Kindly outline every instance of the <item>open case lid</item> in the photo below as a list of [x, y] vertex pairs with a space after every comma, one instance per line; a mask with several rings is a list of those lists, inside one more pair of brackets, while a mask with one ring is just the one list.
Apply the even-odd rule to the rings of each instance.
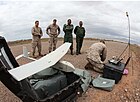
[[15, 94], [18, 94], [21, 90], [20, 83], [13, 78], [8, 72], [7, 70], [10, 70], [11, 68], [15, 68], [19, 66], [19, 65], [15, 59], [9, 48], [5, 39], [3, 39], [5, 38], [0, 36], [0, 81], [11, 91]]
[[[8, 69], [8, 70], [12, 68], [15, 68], [19, 66], [19, 65], [15, 59], [10, 49], [9, 48], [7, 43], [6, 40], [4, 39], [5, 38], [0, 36], [0, 56], [1, 56], [1, 58], [0, 59], [2, 60], [1, 58], [5, 58], [6, 61], [4, 62], [8, 64], [6, 65]], [[11, 68], [9, 68], [10, 66]], [[4, 59], [3, 59], [4, 60]]]

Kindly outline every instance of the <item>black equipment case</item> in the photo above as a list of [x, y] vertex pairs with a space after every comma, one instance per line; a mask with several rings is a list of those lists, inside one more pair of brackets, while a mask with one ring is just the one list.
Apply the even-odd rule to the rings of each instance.
[[119, 64], [114, 64], [109, 62], [105, 64], [103, 72], [103, 77], [106, 78], [115, 80], [116, 85], [120, 80], [121, 80], [125, 66], [125, 64], [121, 62], [117, 63]]
[[[7, 88], [24, 102], [74, 102], [76, 100], [77, 96], [77, 92], [78, 92], [80, 88], [80, 84], [81, 80], [79, 76], [78, 76], [72, 72], [67, 73], [63, 72], [60, 72], [64, 74], [62, 75], [58, 75], [58, 79], [63, 81], [64, 79], [66, 85], [63, 85], [62, 89], [59, 90], [55, 92], [52, 92], [54, 93], [44, 97], [42, 99], [38, 93], [38, 90], [33, 87], [33, 85], [31, 85], [29, 78], [27, 78], [21, 81], [16, 81], [8, 72], [11, 68], [15, 68], [19, 66], [19, 64], [18, 64], [10, 50], [6, 41], [3, 37], [0, 36], [0, 80]], [[57, 75], [55, 75], [54, 78], [51, 76], [53, 80], [54, 79]], [[57, 84], [56, 86], [58, 86]], [[51, 87], [53, 87], [52, 85]]]

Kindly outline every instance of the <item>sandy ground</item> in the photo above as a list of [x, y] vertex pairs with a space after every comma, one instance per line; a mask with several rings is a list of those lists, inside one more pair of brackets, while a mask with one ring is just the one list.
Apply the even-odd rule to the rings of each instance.
[[[80, 102], [140, 102], [140, 61], [140, 57], [135, 55], [133, 52], [131, 52], [132, 56], [132, 57], [129, 63], [126, 67], [129, 71], [129, 74], [127, 75], [123, 75], [122, 80], [117, 84], [115, 86], [113, 90], [114, 91], [109, 92], [98, 89], [92, 87], [88, 89], [86, 93], [81, 96], [83, 97], [79, 97], [77, 101]], [[83, 46], [82, 51], [80, 51], [83, 53], [77, 56], [76, 54], [72, 55], [74, 56], [70, 55], [70, 51], [61, 59], [64, 60], [71, 62], [75, 67], [79, 68], [84, 69], [84, 67], [87, 63], [86, 58], [86, 51], [90, 46], [92, 44], [98, 41], [92, 40], [85, 40]], [[119, 56], [126, 46], [126, 44], [124, 43], [108, 41], [106, 41], [107, 49], [108, 47], [107, 60], [105, 61], [106, 63], [108, 59], [112, 58], [112, 56]], [[1, 83], [0, 84], [0, 102], [23, 102], [19, 99], [14, 95]], [[11, 50], [15, 57], [21, 54], [22, 52], [22, 46], [26, 46], [30, 52], [31, 48], [31, 44], [24, 44], [22, 45], [12, 46], [10, 46]], [[42, 43], [43, 47], [42, 53], [45, 54], [49, 53], [48, 52], [48, 42], [44, 42]], [[27, 63], [31, 62], [30, 61], [24, 58], [22, 58], [18, 60], [18, 61], [20, 65]], [[124, 62], [125, 62], [128, 56], [128, 53], [127, 50], [125, 54], [123, 54]], [[95, 76], [99, 74], [97, 73], [96, 73], [92, 70], [87, 70], [93, 75], [91, 76]], [[57, 47], [61, 45], [64, 42], [60, 40], [61, 41], [58, 41]], [[75, 51], [76, 46], [74, 40], [74, 53]]]

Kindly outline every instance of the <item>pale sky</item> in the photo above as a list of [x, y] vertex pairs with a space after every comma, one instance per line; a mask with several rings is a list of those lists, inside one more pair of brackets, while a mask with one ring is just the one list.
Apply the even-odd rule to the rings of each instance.
[[86, 30], [86, 37], [99, 38], [112, 39], [116, 39], [124, 41], [127, 41], [128, 37], [128, 21], [125, 12], [128, 12], [129, 14], [131, 26], [131, 39], [133, 43], [135, 43], [140, 44], [140, 12], [139, 14], [140, 8], [140, 2], [138, 1], [123, 1], [119, 2], [103, 1], [89, 1], [91, 2], [85, 1], [51, 1], [53, 2], [47, 1], [29, 1], [25, 0], [27, 1], [0, 1], [0, 35], [3, 36], [9, 41], [13, 40], [30, 39], [32, 38], [31, 33], [31, 29], [34, 25], [34, 20], [39, 20], [40, 22], [40, 26], [42, 29], [44, 34], [44, 38], [48, 37], [45, 31], [47, 26], [53, 22], [51, 21], [55, 18], [59, 21], [57, 22], [61, 29], [61, 34], [59, 35], [63, 38], [64, 34], [62, 30], [63, 26], [69, 18], [72, 19], [73, 26], [77, 26], [79, 21], [81, 20], [84, 22], [84, 26]]

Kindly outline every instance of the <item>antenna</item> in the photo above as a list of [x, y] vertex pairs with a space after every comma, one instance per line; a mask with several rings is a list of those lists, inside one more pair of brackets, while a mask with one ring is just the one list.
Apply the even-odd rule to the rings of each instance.
[[129, 35], [129, 39], [128, 43], [126, 47], [123, 51], [118, 58], [119, 61], [120, 58], [126, 50], [128, 47], [129, 51], [128, 54], [128, 58], [125, 64], [125, 66], [128, 64], [131, 57], [130, 52], [130, 22], [128, 12], [126, 12], [126, 15], [128, 19], [128, 25]]
[[129, 50], [128, 54], [130, 58], [130, 22], [128, 12], [126, 12], [126, 15], [128, 19], [128, 24], [129, 34], [129, 38], [128, 43], [126, 47], [123, 51], [118, 58], [119, 59], [127, 49], [129, 46]]
[[128, 44], [129, 50], [128, 54], [129, 58], [127, 60], [125, 64], [125, 66], [128, 64], [131, 57], [130, 52], [131, 48], [130, 50], [130, 22], [128, 12], [126, 12], [126, 15], [128, 19], [128, 23], [129, 35], [129, 39]]
[[129, 47], [129, 58], [130, 56], [130, 22], [128, 12], [126, 12], [126, 15], [128, 19], [128, 23], [129, 35], [129, 39], [128, 43]]

